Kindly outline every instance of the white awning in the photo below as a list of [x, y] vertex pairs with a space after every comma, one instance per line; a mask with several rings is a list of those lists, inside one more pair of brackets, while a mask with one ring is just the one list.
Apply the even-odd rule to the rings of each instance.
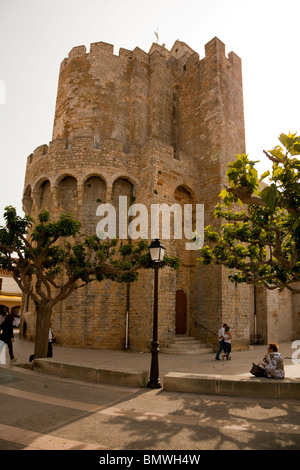
[[6, 301], [21, 302], [22, 298], [21, 296], [12, 296], [0, 295], [0, 304], [1, 302], [2, 301]]

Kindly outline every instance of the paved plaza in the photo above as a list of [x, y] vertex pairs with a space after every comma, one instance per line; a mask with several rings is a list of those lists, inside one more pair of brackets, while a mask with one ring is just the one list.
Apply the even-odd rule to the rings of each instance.
[[[29, 356], [33, 351], [33, 344], [15, 337], [14, 348], [17, 362], [0, 365], [0, 449], [24, 450], [38, 449], [47, 450], [51, 449], [112, 451], [147, 450], [188, 451], [219, 450], [300, 450], [300, 397], [282, 400], [268, 398], [262, 395], [255, 397], [221, 396], [167, 391], [163, 388], [157, 390], [92, 383], [84, 380], [65, 378], [49, 375], [18, 366], [28, 363]], [[252, 363], [258, 361], [265, 352], [267, 346], [255, 346], [250, 351], [232, 352], [232, 361], [214, 361], [214, 353], [190, 355], [160, 355], [160, 371], [162, 379], [167, 374], [174, 371], [232, 376], [239, 375], [247, 377]], [[120, 351], [82, 350], [55, 346], [53, 360], [73, 362], [122, 370], [136, 369], [141, 370], [150, 366], [150, 353]], [[287, 378], [300, 379], [300, 366], [292, 362], [291, 358], [294, 351], [288, 343], [279, 346], [284, 359]]]

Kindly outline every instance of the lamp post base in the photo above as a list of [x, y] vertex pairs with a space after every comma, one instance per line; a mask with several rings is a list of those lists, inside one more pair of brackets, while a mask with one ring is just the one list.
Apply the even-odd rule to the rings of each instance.
[[151, 363], [150, 376], [149, 380], [147, 384], [147, 388], [153, 388], [155, 389], [162, 388], [162, 385], [160, 384], [159, 373], [158, 354], [159, 356], [159, 345], [158, 341], [153, 341], [152, 344], [152, 348], [151, 352], [152, 354]]
[[151, 380], [151, 378], [147, 384], [147, 388], [158, 389], [162, 388], [162, 386], [159, 381], [159, 378], [158, 381], [154, 380]]

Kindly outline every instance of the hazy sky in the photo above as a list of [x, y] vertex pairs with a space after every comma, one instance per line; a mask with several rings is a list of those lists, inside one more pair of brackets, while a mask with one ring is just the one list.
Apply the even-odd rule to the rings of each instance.
[[158, 28], [159, 40], [170, 50], [177, 38], [183, 41], [200, 54], [200, 59], [204, 57], [204, 45], [216, 36], [226, 44], [226, 53], [233, 51], [242, 58], [247, 153], [253, 158], [264, 161], [263, 150], [273, 148], [278, 142], [277, 138], [281, 132], [300, 132], [299, 119], [300, 102], [299, 83], [300, 62], [299, 57], [299, 34], [300, 0], [91, 0], [0, 0], [0, 150], [1, 166], [0, 189], [0, 224], [3, 224], [3, 214], [5, 206], [10, 205], [17, 207], [18, 213], [22, 215], [22, 198], [26, 160], [37, 146], [51, 142], [59, 68], [60, 64], [74, 46], [85, 45], [89, 51], [90, 43], [103, 41], [114, 45], [114, 54], [118, 54], [120, 47], [132, 50], [137, 46], [147, 52], [156, 38], [154, 33]]

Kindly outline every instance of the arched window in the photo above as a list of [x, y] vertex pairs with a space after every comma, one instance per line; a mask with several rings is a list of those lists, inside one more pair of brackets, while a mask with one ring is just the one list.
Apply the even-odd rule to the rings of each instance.
[[33, 202], [31, 188], [29, 185], [24, 192], [23, 201], [23, 209], [26, 215], [31, 215], [31, 213]]
[[86, 180], [84, 184], [83, 197], [83, 201], [82, 222], [84, 223], [84, 227], [88, 235], [92, 235], [96, 234], [96, 228], [98, 220], [96, 217], [96, 211], [99, 204], [104, 203], [106, 199], [106, 183], [101, 177], [97, 176], [91, 176]]
[[66, 176], [59, 182], [58, 189], [59, 189], [58, 194], [58, 200], [61, 213], [71, 213], [75, 215], [77, 211], [77, 181], [74, 177]]
[[120, 237], [119, 228], [120, 213], [119, 200], [119, 196], [125, 196], [127, 199], [127, 215], [126, 213], [127, 221], [127, 235], [128, 233], [128, 227], [130, 222], [130, 218], [128, 216], [128, 210], [130, 206], [134, 203], [133, 185], [127, 178], [121, 177], [114, 181], [112, 192], [112, 202], [116, 210], [116, 219], [117, 223], [116, 228], [116, 233], [117, 237]]
[[39, 209], [42, 210], [50, 210], [51, 206], [51, 188], [49, 180], [46, 180], [41, 184], [39, 194]]

